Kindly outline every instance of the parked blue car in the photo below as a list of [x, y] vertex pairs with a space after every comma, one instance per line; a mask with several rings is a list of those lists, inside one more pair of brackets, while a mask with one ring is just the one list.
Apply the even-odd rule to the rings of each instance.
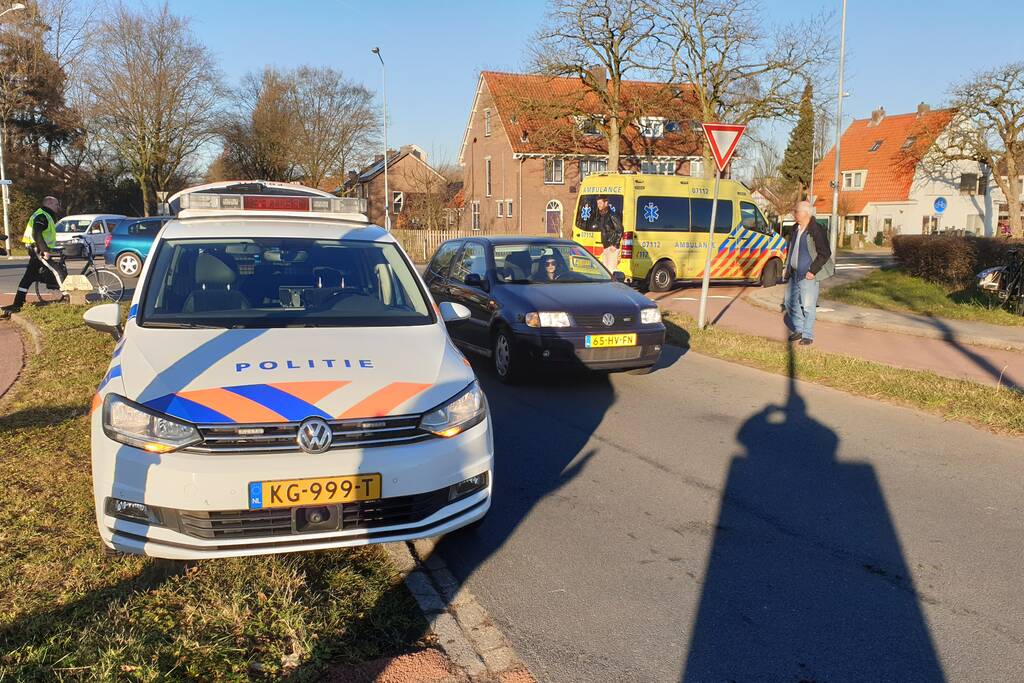
[[122, 218], [107, 237], [105, 256], [106, 263], [116, 265], [117, 269], [123, 276], [133, 278], [138, 276], [152, 244], [158, 232], [165, 223], [173, 219], [173, 216], [157, 216], [145, 218]]

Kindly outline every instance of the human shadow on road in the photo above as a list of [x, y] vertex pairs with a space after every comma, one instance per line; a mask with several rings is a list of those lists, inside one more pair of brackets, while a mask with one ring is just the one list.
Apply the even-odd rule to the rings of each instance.
[[768, 405], [743, 423], [736, 437], [745, 451], [731, 461], [697, 612], [682, 675], [683, 681], [766, 680], [819, 681], [867, 680], [936, 681], [944, 677], [895, 528], [872, 465], [837, 460], [838, 436], [832, 429], [810, 416], [796, 385], [793, 351], [790, 347], [789, 384], [785, 405]]

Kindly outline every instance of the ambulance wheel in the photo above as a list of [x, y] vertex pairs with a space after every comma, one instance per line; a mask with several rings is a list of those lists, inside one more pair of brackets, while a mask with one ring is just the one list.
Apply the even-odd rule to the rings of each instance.
[[778, 284], [781, 274], [781, 262], [777, 259], [770, 259], [765, 265], [762, 270], [760, 281], [761, 287], [772, 287]]
[[674, 268], [671, 262], [667, 261], [659, 261], [651, 270], [648, 276], [648, 290], [655, 292], [663, 292], [671, 290], [675, 284], [676, 278]]

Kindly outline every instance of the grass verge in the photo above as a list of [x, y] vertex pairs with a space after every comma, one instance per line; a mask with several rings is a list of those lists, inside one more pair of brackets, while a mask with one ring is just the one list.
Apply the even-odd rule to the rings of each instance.
[[950, 319], [967, 320], [1010, 326], [1024, 326], [1024, 316], [1016, 315], [1003, 308], [995, 307], [995, 300], [976, 290], [952, 291], [941, 285], [894, 270], [877, 270], [858, 280], [830, 288], [823, 294], [823, 298], [850, 304], [892, 311], [907, 312]]
[[110, 338], [87, 330], [81, 322], [82, 307], [51, 306], [25, 311], [42, 332], [44, 353], [34, 356], [0, 408], [0, 545], [5, 551], [0, 567], [0, 680], [241, 680], [262, 679], [317, 680], [329, 662], [352, 662], [405, 652], [421, 645], [426, 623], [381, 547], [208, 561], [189, 565], [131, 556], [106, 557], [97, 534], [92, 500], [87, 405], [109, 361], [113, 345]]
[[[967, 381], [944, 377], [930, 372], [899, 368], [838, 354], [827, 353], [811, 348], [795, 347], [796, 378], [830, 386], [859, 396], [890, 401], [924, 410], [949, 419], [965, 421], [997, 432], [1015, 436], [1024, 436], [1024, 394], [1008, 389], [998, 389]], [[713, 327], [698, 331], [694, 320], [687, 315], [673, 314], [665, 317], [669, 341], [702, 354], [781, 374], [788, 374], [789, 351], [785, 343]]]

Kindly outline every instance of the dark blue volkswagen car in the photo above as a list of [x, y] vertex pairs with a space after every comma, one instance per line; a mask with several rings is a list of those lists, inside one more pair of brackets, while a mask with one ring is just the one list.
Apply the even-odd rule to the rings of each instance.
[[459, 346], [491, 358], [500, 380], [515, 381], [532, 369], [556, 366], [607, 370], [648, 369], [659, 359], [665, 337], [665, 328], [656, 304], [616, 279], [595, 258], [573, 241], [536, 237], [475, 237], [446, 241], [438, 249], [425, 273], [425, 280], [435, 300], [459, 303], [469, 308], [472, 317], [449, 325], [450, 334]]

